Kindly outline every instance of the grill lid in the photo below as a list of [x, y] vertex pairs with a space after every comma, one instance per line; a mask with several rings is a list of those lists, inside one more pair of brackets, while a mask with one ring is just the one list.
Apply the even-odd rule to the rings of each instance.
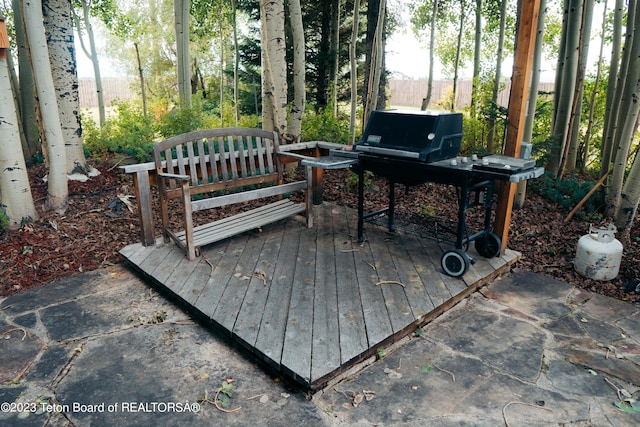
[[456, 157], [460, 148], [462, 137], [462, 113], [441, 113], [417, 111], [389, 110], [377, 110], [372, 112], [360, 142], [354, 146], [355, 151], [381, 155], [413, 159], [430, 162]]

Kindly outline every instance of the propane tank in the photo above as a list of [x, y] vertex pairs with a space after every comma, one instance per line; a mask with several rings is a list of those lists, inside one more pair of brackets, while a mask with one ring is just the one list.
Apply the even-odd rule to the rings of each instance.
[[606, 281], [611, 280], [617, 277], [622, 257], [623, 248], [622, 243], [615, 238], [616, 227], [611, 223], [607, 228], [590, 226], [589, 233], [581, 237], [578, 241], [574, 266], [576, 271], [582, 276], [596, 280]]

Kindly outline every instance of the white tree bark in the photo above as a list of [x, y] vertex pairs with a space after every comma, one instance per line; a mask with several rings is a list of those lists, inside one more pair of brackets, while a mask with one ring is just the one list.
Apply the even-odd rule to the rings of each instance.
[[82, 176], [86, 179], [90, 169], [85, 159], [80, 118], [80, 108], [78, 86], [78, 81], [70, 0], [45, 0], [43, 15], [53, 79], [57, 97], [66, 155], [66, 173], [71, 176]]
[[263, 128], [270, 130], [275, 130], [286, 142], [287, 126], [286, 116], [287, 98], [287, 87], [286, 44], [284, 28], [284, 0], [260, 0], [262, 35], [263, 81]]
[[23, 4], [23, 14], [25, 26], [31, 52], [31, 60], [40, 108], [49, 162], [48, 184], [47, 207], [61, 214], [65, 212], [68, 206], [68, 187], [67, 183], [65, 146], [53, 81], [43, 22], [41, 0], [26, 0]]
[[355, 135], [357, 107], [358, 102], [357, 95], [357, 64], [356, 51], [358, 35], [359, 21], [359, 0], [354, 1], [353, 20], [351, 38], [349, 48], [349, 53], [351, 76], [351, 98], [350, 102], [351, 106], [350, 113], [350, 143], [352, 146], [355, 142]]
[[10, 83], [6, 58], [0, 58], [0, 203], [5, 207], [7, 215], [10, 221], [9, 228], [18, 228], [22, 223], [37, 219], [37, 212], [34, 205], [30, 187], [20, 139], [19, 126]]
[[190, 0], [174, 0], [174, 11], [176, 42], [176, 59], [179, 97], [181, 104], [187, 108], [191, 106], [191, 76], [189, 46], [189, 42]]
[[95, 38], [90, 19], [90, 3], [85, 0], [80, 0], [82, 4], [83, 14], [83, 19], [89, 40], [90, 48], [89, 52], [84, 45], [80, 29], [80, 25], [78, 25], [78, 31], [80, 35], [79, 40], [81, 41], [81, 45], [86, 55], [91, 59], [93, 67], [96, 86], [96, 92], [98, 100], [99, 116], [100, 126], [101, 128], [106, 120], [106, 115], [104, 101], [104, 93], [102, 87], [102, 82], [98, 55], [95, 43]]
[[614, 223], [624, 239], [628, 236], [637, 211], [640, 200], [640, 160], [637, 155], [624, 185], [621, 196], [616, 207], [614, 214]]
[[290, 113], [288, 131], [291, 136], [292, 142], [298, 142], [300, 138], [303, 114], [305, 109], [306, 93], [305, 83], [306, 79], [305, 66], [306, 62], [305, 57], [305, 41], [300, 0], [289, 0], [289, 13], [293, 37], [293, 85], [294, 91], [293, 100]]

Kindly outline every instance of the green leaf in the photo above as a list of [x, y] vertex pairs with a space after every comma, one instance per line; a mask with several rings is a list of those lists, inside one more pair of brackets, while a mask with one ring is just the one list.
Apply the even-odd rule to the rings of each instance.
[[620, 401], [614, 404], [617, 408], [624, 412], [632, 414], [639, 413], [640, 413], [640, 405], [636, 404], [638, 402], [632, 402], [630, 405], [628, 402]]
[[421, 368], [421, 370], [425, 373], [430, 373], [431, 371], [431, 367], [427, 365], [423, 365]]

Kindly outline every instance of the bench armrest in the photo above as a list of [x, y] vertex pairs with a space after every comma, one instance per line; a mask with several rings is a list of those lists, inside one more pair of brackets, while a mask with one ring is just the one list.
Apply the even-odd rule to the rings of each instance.
[[164, 173], [160, 173], [159, 172], [158, 177], [162, 178], [180, 180], [184, 181], [188, 181], [190, 180], [190, 176], [186, 175], [174, 174]]
[[293, 158], [298, 160], [302, 160], [313, 159], [313, 157], [303, 155], [295, 153], [279, 151], [278, 154], [279, 155], [284, 157], [288, 157]]

